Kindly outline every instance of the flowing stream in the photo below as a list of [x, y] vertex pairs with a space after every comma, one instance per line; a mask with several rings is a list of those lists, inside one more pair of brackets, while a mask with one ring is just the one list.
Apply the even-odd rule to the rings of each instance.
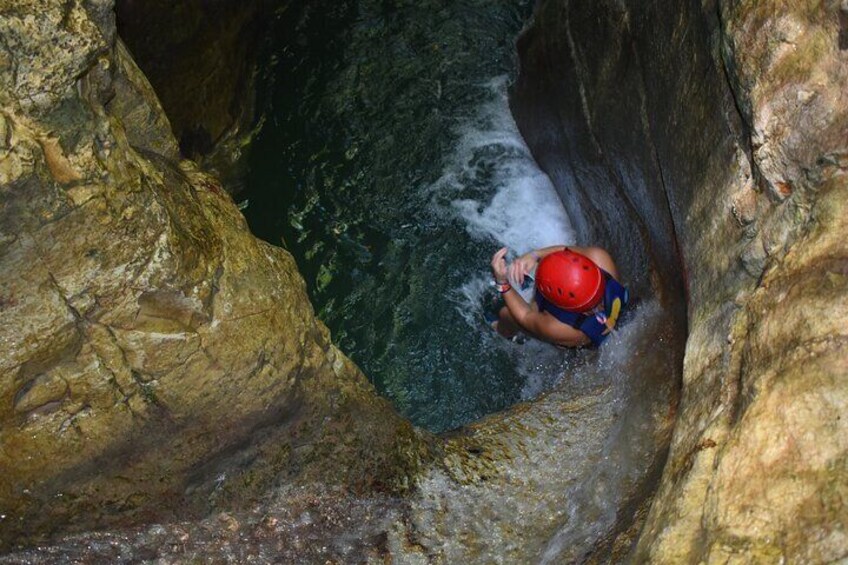
[[507, 90], [514, 67], [514, 40], [529, 12], [529, 2], [364, 2], [290, 7], [278, 15], [276, 38], [266, 46], [267, 68], [260, 78], [264, 123], [255, 145], [244, 211], [255, 234], [292, 251], [306, 280], [311, 299], [341, 349], [357, 362], [382, 393], [416, 424], [436, 432], [452, 429], [538, 393], [556, 379], [570, 355], [536, 344], [521, 346], [497, 338], [482, 320], [483, 310], [495, 308], [488, 267], [491, 254], [504, 244], [517, 253], [541, 246], [574, 241], [570, 224], [549, 180], [535, 165], [508, 111]]

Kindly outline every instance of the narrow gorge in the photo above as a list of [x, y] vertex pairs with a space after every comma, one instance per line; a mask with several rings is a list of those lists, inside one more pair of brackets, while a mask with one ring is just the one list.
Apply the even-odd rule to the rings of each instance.
[[[680, 562], [831, 562], [848, 557], [848, 348], [848, 209], [848, 4], [834, 0], [515, 1], [293, 0], [237, 2], [105, 0], [0, 0], [0, 563], [184, 561], [471, 563]], [[501, 244], [520, 251], [557, 243], [602, 245], [613, 252], [635, 300], [618, 333], [600, 350], [563, 352], [531, 341], [521, 345], [497, 339], [480, 320], [490, 300], [487, 259]]]

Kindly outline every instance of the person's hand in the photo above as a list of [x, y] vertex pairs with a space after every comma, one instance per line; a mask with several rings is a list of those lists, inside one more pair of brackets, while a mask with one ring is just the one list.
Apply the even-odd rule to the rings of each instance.
[[536, 264], [536, 259], [532, 254], [528, 253], [519, 257], [508, 266], [508, 278], [520, 288], [524, 282], [525, 275], [530, 273]]
[[494, 254], [492, 258], [491, 265], [492, 272], [495, 280], [498, 284], [502, 284], [508, 281], [506, 260], [505, 262], [505, 256], [508, 250], [508, 247], [503, 247]]

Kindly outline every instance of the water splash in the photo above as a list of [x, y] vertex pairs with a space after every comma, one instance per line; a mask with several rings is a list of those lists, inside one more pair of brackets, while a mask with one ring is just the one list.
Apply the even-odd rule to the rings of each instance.
[[[660, 395], [634, 380], [636, 375], [642, 375], [644, 367], [635, 366], [650, 357], [649, 353], [656, 345], [655, 340], [666, 319], [666, 314], [657, 301], [651, 300], [636, 307], [597, 353], [596, 361], [576, 368], [569, 377], [568, 387], [577, 391], [590, 383], [605, 380], [610, 383], [612, 394], [610, 408], [615, 417], [615, 422], [602, 445], [591, 447], [598, 450], [598, 465], [594, 465], [594, 471], [578, 483], [568, 497], [568, 505], [564, 510], [565, 522], [548, 542], [540, 557], [540, 564], [556, 563], [578, 559], [605, 533], [614, 527], [627, 490], [621, 485], [634, 484], [643, 476], [654, 449], [652, 431], [655, 427], [653, 403]], [[667, 359], [657, 355], [655, 371], [672, 370]]]
[[[492, 244], [492, 252], [502, 246], [509, 247], [511, 259], [530, 250], [557, 244], [570, 244], [574, 242], [574, 232], [564, 208], [549, 178], [538, 167], [523, 140], [510, 112], [507, 93], [507, 76], [499, 76], [484, 85], [489, 94], [489, 100], [481, 105], [474, 116], [461, 120], [457, 126], [458, 140], [441, 177], [430, 188], [434, 210], [441, 215], [454, 215], [461, 219], [468, 234], [477, 241]], [[471, 327], [479, 327], [480, 310], [492, 305], [484, 297], [490, 290], [491, 277], [484, 265], [480, 270], [451, 294], [451, 299], [462, 316]], [[536, 382], [522, 396], [526, 398], [535, 394], [551, 381], [530, 370], [528, 377]], [[532, 357], [550, 352], [550, 346], [528, 346], [533, 350]], [[527, 301], [532, 300], [532, 287], [520, 292]]]
[[442, 176], [431, 188], [438, 195], [437, 206], [449, 198], [451, 210], [465, 221], [468, 233], [477, 240], [495, 242], [519, 254], [537, 248], [559, 244], [570, 244], [574, 242], [574, 232], [564, 208], [548, 176], [539, 169], [523, 140], [510, 112], [507, 93], [507, 76], [500, 76], [485, 84], [492, 99], [479, 107], [478, 113], [472, 118], [461, 121], [457, 128], [459, 140]]

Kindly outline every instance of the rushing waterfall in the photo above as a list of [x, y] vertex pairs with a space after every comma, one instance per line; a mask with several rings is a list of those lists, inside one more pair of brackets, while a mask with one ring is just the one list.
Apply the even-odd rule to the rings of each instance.
[[[461, 122], [457, 129], [459, 136], [442, 177], [431, 187], [436, 205], [447, 215], [457, 215], [466, 223], [466, 230], [473, 240], [490, 245], [492, 252], [500, 246], [508, 246], [510, 258], [531, 250], [552, 245], [574, 243], [574, 236], [568, 217], [549, 179], [537, 166], [519, 133], [508, 107], [507, 90], [508, 76], [500, 76], [486, 83], [491, 98], [481, 105], [474, 116]], [[563, 359], [569, 357], [549, 345], [528, 341], [517, 348], [496, 337], [492, 347], [511, 348], [516, 369], [523, 379], [521, 398], [528, 399], [555, 383], [564, 371]], [[457, 289], [452, 290], [451, 295], [459, 314], [463, 316], [472, 332], [480, 328], [483, 310], [497, 308], [498, 302], [491, 292], [491, 275], [487, 264], [483, 264]], [[532, 298], [533, 289], [526, 289], [521, 292], [528, 301]]]

